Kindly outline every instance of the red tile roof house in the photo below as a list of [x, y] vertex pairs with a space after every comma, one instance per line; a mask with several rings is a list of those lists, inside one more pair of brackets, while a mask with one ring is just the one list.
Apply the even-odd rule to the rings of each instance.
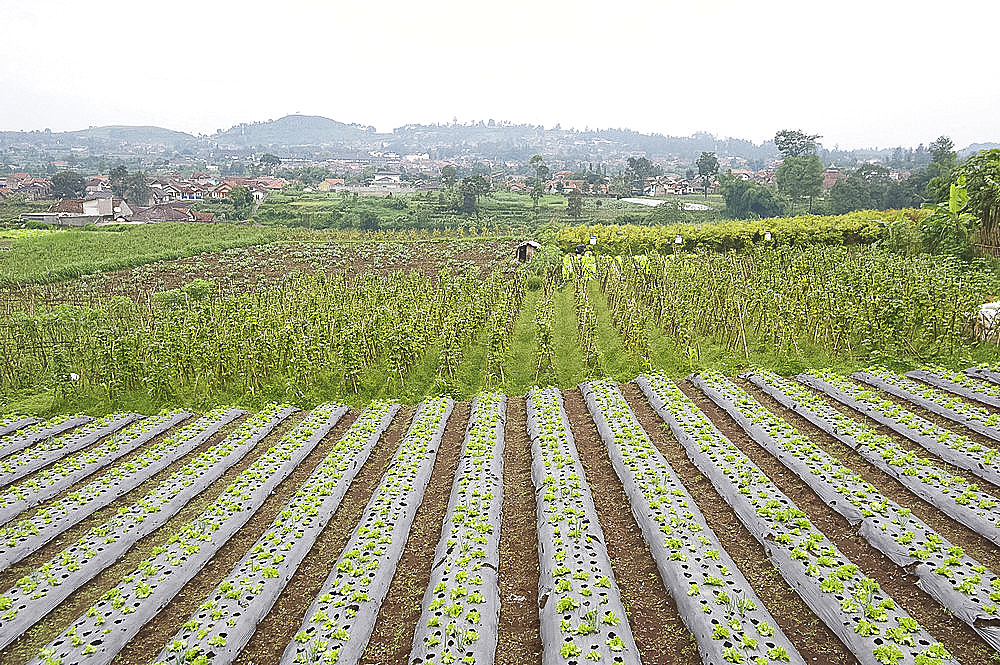
[[227, 182], [219, 185], [209, 192], [212, 199], [223, 199], [227, 197], [233, 186]]
[[132, 220], [135, 223], [183, 222], [191, 222], [196, 221], [195, 214], [191, 212], [189, 208], [168, 204], [160, 204], [140, 209], [133, 215]]
[[825, 170], [822, 175], [823, 175], [822, 189], [827, 190], [831, 189], [839, 180], [845, 180], [849, 177], [839, 170], [830, 168]]

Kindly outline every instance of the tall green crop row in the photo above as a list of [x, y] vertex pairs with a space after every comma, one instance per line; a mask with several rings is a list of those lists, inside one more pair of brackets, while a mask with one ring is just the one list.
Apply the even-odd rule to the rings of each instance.
[[641, 318], [647, 315], [657, 328], [681, 344], [688, 345], [699, 339], [708, 339], [750, 360], [755, 353], [775, 353], [798, 357], [818, 348], [828, 355], [851, 360], [949, 358], [969, 350], [976, 344], [971, 334], [979, 305], [989, 299], [996, 289], [996, 274], [985, 264], [964, 265], [948, 258], [925, 255], [910, 257], [872, 248], [812, 247], [806, 248], [780, 247], [732, 253], [681, 253], [665, 256], [654, 254], [636, 257], [596, 257], [596, 270], [614, 319], [626, 343], [634, 351], [642, 353]]
[[579, 277], [574, 280], [574, 302], [577, 319], [578, 333], [586, 367], [592, 374], [599, 375], [601, 371], [601, 356], [597, 328], [597, 314], [590, 300], [588, 290], [589, 278], [585, 277], [582, 272], [578, 272]]
[[411, 371], [431, 345], [450, 338], [454, 356], [472, 344], [495, 311], [508, 307], [517, 316], [523, 285], [498, 273], [484, 280], [477, 275], [458, 275], [445, 270], [432, 277], [416, 273], [323, 273], [286, 280], [274, 286], [240, 294], [165, 301], [110, 298], [93, 307], [30, 305], [0, 319], [0, 395], [11, 397], [55, 388], [84, 395], [97, 395], [113, 404], [127, 394], [144, 393], [154, 402], [232, 398], [259, 399], [280, 392], [284, 398], [300, 400], [313, 394], [398, 394]]

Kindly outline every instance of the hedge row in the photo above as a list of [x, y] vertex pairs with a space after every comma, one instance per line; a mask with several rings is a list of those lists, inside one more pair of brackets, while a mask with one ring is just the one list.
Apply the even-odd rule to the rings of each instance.
[[[870, 244], [885, 237], [890, 224], [916, 225], [930, 212], [917, 209], [883, 211], [858, 211], [836, 216], [803, 215], [794, 217], [698, 224], [677, 224], [658, 226], [614, 225], [570, 226], [560, 229], [557, 237], [560, 249], [565, 252], [571, 252], [575, 246], [581, 244], [589, 246], [591, 236], [596, 236], [596, 244], [589, 249], [597, 253], [615, 255], [670, 251], [677, 245], [676, 236], [681, 235], [683, 249], [703, 248], [718, 251], [736, 250], [755, 245], [847, 245]], [[767, 231], [772, 235], [766, 240]]]

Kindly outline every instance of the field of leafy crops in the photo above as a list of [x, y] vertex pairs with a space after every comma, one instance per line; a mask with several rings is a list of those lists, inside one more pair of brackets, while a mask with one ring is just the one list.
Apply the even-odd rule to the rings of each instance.
[[278, 403], [251, 410], [220, 408], [203, 415], [174, 409], [149, 417], [122, 411], [107, 416], [0, 417], [0, 664], [207, 663], [546, 663], [842, 663], [931, 665], [1000, 662], [1000, 407], [1000, 367], [978, 366], [961, 373], [927, 365], [904, 376], [878, 367], [845, 376], [815, 370], [787, 378], [761, 369], [732, 378], [708, 370], [679, 381], [647, 373], [626, 384], [596, 379], [570, 389], [533, 389], [523, 396], [491, 391], [460, 403], [447, 396], [425, 398], [416, 408], [379, 400], [360, 410], [328, 402], [306, 412]]

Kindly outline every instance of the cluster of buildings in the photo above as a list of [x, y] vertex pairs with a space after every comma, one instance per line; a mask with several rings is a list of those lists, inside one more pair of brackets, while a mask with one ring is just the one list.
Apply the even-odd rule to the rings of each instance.
[[[284, 179], [264, 176], [251, 178], [232, 177], [219, 180], [204, 174], [195, 174], [189, 178], [154, 178], [147, 181], [149, 192], [149, 205], [139, 206], [116, 197], [112, 194], [109, 176], [100, 175], [84, 178], [85, 192], [83, 197], [63, 199], [56, 202], [47, 211], [23, 214], [22, 219], [63, 226], [77, 226], [128, 223], [185, 222], [215, 222], [215, 214], [195, 211], [190, 208], [196, 202], [202, 200], [220, 200], [227, 197], [234, 187], [242, 186], [248, 189], [255, 202], [262, 202], [271, 191], [279, 190], [290, 181]], [[47, 193], [34, 199], [51, 197], [51, 181], [44, 179], [31, 179], [48, 182]]]
[[242, 186], [248, 189], [255, 202], [261, 202], [273, 191], [280, 191], [289, 181], [283, 178], [266, 176], [256, 177], [227, 177], [222, 179], [205, 174], [195, 174], [188, 178], [155, 178], [148, 181], [151, 193], [151, 202], [155, 204], [168, 203], [176, 201], [219, 200], [226, 198], [234, 187]]
[[76, 226], [118, 224], [140, 224], [162, 222], [216, 222], [215, 213], [207, 213], [191, 210], [192, 201], [176, 201], [160, 203], [149, 206], [133, 206], [121, 199], [110, 196], [93, 196], [86, 198], [73, 198], [60, 200], [51, 206], [48, 211], [22, 214], [22, 219], [60, 226]]
[[52, 182], [46, 178], [32, 177], [26, 173], [13, 173], [5, 176], [0, 175], [0, 199], [16, 196], [29, 200], [37, 200], [51, 198]]

